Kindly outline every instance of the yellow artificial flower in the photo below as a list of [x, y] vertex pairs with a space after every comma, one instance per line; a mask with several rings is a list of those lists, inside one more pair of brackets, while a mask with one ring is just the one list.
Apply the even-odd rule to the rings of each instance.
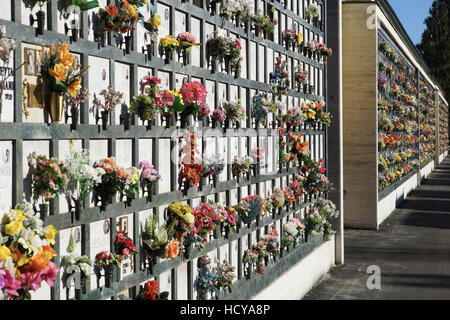
[[81, 78], [78, 78], [74, 80], [68, 87], [69, 94], [73, 97], [75, 97], [80, 89], [82, 88], [81, 83]]
[[7, 246], [3, 245], [1, 246], [0, 247], [0, 261], [5, 261], [11, 256], [11, 252]]
[[297, 39], [297, 44], [299, 45], [301, 44], [303, 40], [303, 36], [302, 32], [299, 32]]
[[13, 260], [17, 267], [20, 267], [27, 264], [29, 261], [29, 260], [26, 254], [23, 254], [17, 249], [11, 253], [11, 256]]
[[54, 227], [53, 225], [49, 225], [44, 231], [45, 237], [48, 243], [54, 245], [55, 243], [55, 236], [58, 232]]
[[156, 14], [152, 17], [151, 17], [149, 22], [152, 26], [154, 29], [158, 29], [161, 24], [161, 18], [159, 14]]
[[179, 44], [178, 40], [174, 39], [171, 35], [167, 35], [160, 40], [163, 47], [170, 47], [168, 46], [178, 47], [179, 45]]
[[74, 62], [75, 62], [74, 59], [73, 55], [69, 52], [68, 47], [70, 46], [66, 43], [64, 43], [58, 46], [57, 55], [58, 59], [63, 66], [67, 69], [68, 69], [73, 66]]
[[49, 74], [53, 77], [54, 77], [60, 81], [64, 81], [67, 79], [66, 72], [67, 71], [64, 65], [60, 64], [56, 64], [54, 67], [54, 69], [50, 69], [49, 72]]
[[23, 227], [22, 222], [13, 220], [10, 223], [5, 226], [5, 233], [10, 236], [13, 236], [16, 232], [20, 231]]

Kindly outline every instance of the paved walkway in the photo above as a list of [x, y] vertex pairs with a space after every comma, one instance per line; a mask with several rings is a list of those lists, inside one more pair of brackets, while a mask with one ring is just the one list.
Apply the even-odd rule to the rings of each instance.
[[[382, 225], [378, 231], [352, 230], [345, 230], [345, 262], [344, 266], [334, 268], [322, 280], [304, 299], [308, 300], [379, 299], [393, 300], [397, 299], [408, 300], [435, 300], [450, 299], [450, 158], [447, 158], [415, 191], [411, 193]], [[381, 276], [381, 290], [368, 290], [367, 281], [372, 274], [367, 273], [367, 268], [372, 265], [380, 266]]]

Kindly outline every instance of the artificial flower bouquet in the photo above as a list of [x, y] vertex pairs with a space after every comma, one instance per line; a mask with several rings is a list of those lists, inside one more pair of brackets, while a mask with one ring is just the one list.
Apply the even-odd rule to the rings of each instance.
[[[109, 122], [109, 112], [114, 111], [116, 106], [121, 103], [124, 95], [122, 92], [113, 90], [112, 85], [108, 85], [107, 89], [104, 89], [100, 92], [98, 97], [94, 93], [94, 98], [92, 103], [91, 112], [95, 112], [97, 121], [101, 118], [102, 120], [103, 130], [106, 130], [107, 126]], [[101, 117], [98, 116], [99, 109], [101, 112]]]
[[220, 292], [221, 289], [225, 290], [224, 291], [228, 289], [231, 294], [232, 290], [232, 283], [235, 278], [236, 278], [235, 271], [235, 267], [230, 264], [226, 259], [224, 259], [222, 264], [218, 263], [216, 267], [213, 270], [213, 272], [216, 276], [216, 286]]
[[304, 235], [305, 227], [300, 221], [298, 218], [290, 218], [288, 222], [283, 225], [283, 234], [281, 238], [281, 247], [284, 248], [289, 248], [295, 245], [300, 240], [304, 238]]
[[316, 161], [306, 156], [301, 170], [303, 174], [306, 178], [304, 182], [304, 187], [306, 192], [311, 195], [316, 195], [319, 193], [327, 193], [334, 190], [333, 185], [328, 179], [325, 174], [326, 170], [323, 159]]
[[251, 161], [250, 167], [253, 171], [253, 175], [256, 176], [259, 174], [259, 170], [261, 163], [264, 159], [264, 149], [257, 147], [251, 149], [251, 157], [252, 163]]
[[70, 169], [67, 174], [67, 184], [65, 188], [65, 193], [68, 199], [74, 200], [76, 210], [80, 210], [82, 203], [96, 185], [102, 182], [102, 175], [106, 173], [101, 167], [94, 168], [89, 157], [89, 152], [86, 150], [82, 150], [81, 152], [71, 151], [66, 158], [65, 163]]
[[297, 86], [299, 91], [301, 91], [304, 86], [304, 85], [308, 84], [309, 74], [309, 72], [308, 71], [304, 71], [303, 68], [301, 64], [299, 64], [296, 69], [296, 71], [294, 75], [295, 82]]
[[141, 94], [133, 98], [133, 100], [130, 104], [129, 111], [133, 114], [137, 115], [143, 121], [152, 121], [158, 114], [160, 110], [164, 113], [168, 111], [166, 109], [170, 108], [173, 104], [174, 97], [166, 90], [160, 91], [159, 86], [157, 86], [161, 83], [161, 79], [155, 76], [145, 76], [140, 82]]
[[200, 158], [201, 165], [202, 165], [201, 175], [203, 178], [210, 177], [214, 179], [215, 178], [224, 170], [225, 164], [224, 160], [221, 156], [220, 154], [215, 154], [217, 155], [211, 156], [205, 155]]
[[188, 244], [192, 243], [202, 249], [204, 249], [210, 235], [212, 235], [213, 230], [220, 224], [221, 218], [221, 214], [217, 215], [214, 209], [207, 203], [203, 203], [193, 209], [192, 214], [194, 215], [195, 219], [194, 223], [192, 224], [188, 234]]
[[259, 9], [256, 15], [249, 15], [248, 19], [252, 25], [252, 29], [255, 30], [255, 35], [258, 36], [260, 32], [266, 32], [271, 33], [274, 31], [274, 27], [278, 24], [278, 20], [276, 19], [271, 19], [269, 15], [265, 14], [265, 15], [259, 13]]
[[173, 223], [175, 227], [175, 237], [178, 241], [180, 247], [179, 252], [180, 256], [183, 252], [185, 234], [191, 230], [191, 226], [195, 223], [195, 217], [192, 212], [192, 210], [189, 205], [180, 203], [182, 202], [173, 201], [168, 207], [168, 220], [167, 224], [170, 225]]
[[321, 9], [319, 8], [321, 7], [314, 3], [311, 3], [306, 9], [306, 16], [309, 18], [317, 19], [319, 17]]
[[136, 24], [139, 18], [139, 14], [136, 4], [129, 4], [136, 1], [119, 0], [117, 6], [113, 5], [108, 5], [104, 8], [100, 8], [98, 14], [98, 18], [96, 22], [95, 26], [98, 32], [105, 32], [103, 31], [113, 32], [114, 39], [120, 36], [119, 35], [127, 33], [131, 31], [136, 30]]
[[239, 216], [239, 220], [245, 224], [249, 224], [259, 216], [263, 211], [264, 204], [264, 200], [260, 196], [256, 195], [252, 195], [244, 198], [237, 204], [232, 207], [237, 211]]
[[199, 116], [197, 117], [209, 116], [210, 110], [206, 102], [207, 90], [201, 83], [197, 81], [191, 82], [184, 82], [179, 91], [182, 97], [184, 109], [181, 112], [181, 120], [182, 126], [186, 125], [188, 115]]
[[285, 44], [287, 50], [288, 50], [292, 47], [294, 47], [297, 42], [297, 35], [295, 31], [291, 29], [285, 29], [282, 34], [282, 38]]
[[206, 300], [207, 294], [210, 293], [215, 296], [217, 300], [219, 296], [219, 290], [216, 285], [217, 276], [212, 272], [210, 267], [211, 259], [206, 255], [202, 255], [197, 260], [197, 276], [194, 282], [194, 287], [197, 292], [197, 300]]
[[104, 210], [107, 204], [112, 202], [112, 197], [124, 189], [124, 180], [129, 178], [124, 168], [118, 167], [114, 158], [105, 158], [95, 162], [93, 167], [102, 169], [106, 173], [101, 176], [101, 183], [94, 186], [94, 190], [102, 202], [101, 209]]
[[34, 215], [29, 204], [24, 204], [17, 206], [9, 212], [4, 214], [0, 224], [0, 300], [31, 300], [31, 291], [37, 291], [45, 281], [52, 288], [59, 271], [59, 269], [52, 260], [57, 254], [52, 247], [55, 243], [55, 235], [59, 232], [51, 225], [44, 227], [42, 221]]
[[195, 36], [188, 32], [183, 32], [179, 34], [178, 34], [176, 39], [178, 42], [178, 48], [179, 50], [189, 52], [193, 47], [200, 46], [200, 43], [197, 43], [197, 40]]
[[120, 266], [123, 260], [123, 255], [117, 254], [107, 251], [102, 251], [97, 253], [95, 257], [95, 265], [98, 269], [104, 271], [105, 281], [105, 286], [110, 288], [111, 284], [113, 275], [115, 269]]
[[35, 151], [27, 157], [32, 177], [32, 188], [34, 199], [38, 199], [40, 196], [46, 202], [56, 197], [63, 191], [68, 179], [68, 175], [70, 171], [70, 167], [67, 167], [65, 163], [55, 158], [49, 158], [45, 155], [38, 155]]
[[239, 98], [237, 101], [233, 102], [225, 100], [222, 100], [221, 104], [226, 113], [226, 119], [230, 121], [231, 123], [235, 123], [237, 127], [241, 122], [247, 118], [245, 109], [241, 104]]
[[161, 17], [160, 15], [156, 13], [156, 9], [154, 5], [150, 3], [151, 11], [151, 16], [149, 20], [150, 21], [143, 21], [143, 26], [149, 35], [150, 41], [154, 43], [155, 42], [157, 41], [158, 31], [159, 28], [161, 24]]
[[[221, 107], [219, 106], [218, 108], [214, 109], [213, 113], [212, 111], [212, 116], [211, 116], [215, 123], [216, 122], [224, 122], [227, 118], [227, 114], [225, 110]], [[217, 125], [218, 124], [213, 123], [213, 127]]]
[[233, 160], [232, 167], [232, 171], [233, 177], [236, 177], [239, 181], [240, 176], [248, 173], [250, 168], [250, 159], [248, 156], [240, 157], [235, 156]]
[[115, 250], [117, 254], [122, 256], [124, 259], [128, 258], [134, 254], [136, 253], [136, 248], [133, 243], [132, 239], [128, 237], [127, 233], [123, 231], [119, 231], [117, 234], [115, 241]]
[[177, 39], [170, 35], [166, 35], [160, 39], [160, 52], [165, 54], [165, 63], [167, 64], [172, 57], [173, 56], [173, 52], [177, 50], [179, 47], [179, 43]]
[[332, 230], [332, 226], [330, 220], [337, 218], [339, 216], [339, 212], [336, 208], [336, 205], [332, 201], [323, 199], [322, 198], [318, 200], [318, 206], [310, 211], [307, 215], [307, 224], [306, 230], [314, 235], [323, 234], [326, 241], [330, 240], [335, 231]]
[[184, 181], [184, 192], [186, 193], [188, 189], [198, 186], [201, 178], [201, 173], [203, 168], [202, 164], [198, 160], [198, 156], [200, 152], [199, 147], [197, 140], [199, 138], [198, 134], [194, 133], [187, 132], [185, 136], [185, 140], [180, 152], [182, 156], [181, 162], [182, 166], [179, 175], [178, 179], [180, 187]]
[[[129, 167], [129, 168], [124, 169], [124, 173], [120, 172], [119, 178], [121, 186], [121, 197], [126, 197], [127, 204], [130, 205], [131, 200], [139, 198], [139, 185], [140, 179], [139, 170], [135, 167]], [[123, 170], [121, 169], [118, 170], [121, 171]]]
[[[45, 90], [48, 94], [52, 93], [62, 97], [66, 93], [67, 93], [74, 98], [82, 87], [81, 83], [82, 77], [87, 71], [88, 67], [81, 69], [81, 65], [77, 64], [73, 56], [68, 50], [69, 44], [60, 42], [56, 46], [52, 43], [49, 50], [44, 53], [42, 60], [41, 73], [43, 80]], [[61, 119], [52, 117], [55, 121], [59, 121]]]
[[[67, 284], [67, 281], [73, 273], [80, 273], [80, 279], [79, 277], [81, 287], [84, 289], [88, 280], [94, 273], [94, 262], [86, 255], [81, 256], [73, 252], [74, 248], [68, 249], [68, 254], [61, 258], [61, 265], [64, 271], [63, 282]], [[73, 236], [71, 233], [71, 240], [68, 245], [70, 246], [70, 242], [74, 242]]]
[[142, 188], [147, 191], [149, 198], [152, 194], [152, 189], [151, 189], [161, 178], [160, 174], [158, 172], [150, 162], [146, 161], [140, 161], [139, 166], [141, 170], [140, 175], [140, 183]]
[[271, 103], [266, 99], [264, 94], [263, 93], [259, 93], [253, 97], [253, 101], [252, 116], [255, 120], [256, 124], [261, 123], [265, 126], [266, 121], [266, 117], [271, 108]]
[[142, 234], [142, 238], [145, 250], [150, 259], [152, 263], [156, 257], [164, 259], [165, 258], [169, 259], [178, 256], [179, 250], [179, 244], [177, 240], [173, 238], [175, 233], [175, 227], [176, 221], [174, 220], [169, 224], [158, 225], [157, 219], [158, 219], [157, 215], [153, 215], [153, 217], [148, 217], [143, 228]]
[[274, 72], [270, 72], [270, 79], [271, 91], [274, 96], [279, 97], [283, 95], [287, 94], [290, 84], [289, 73], [287, 69], [287, 61], [282, 59], [281, 57], [276, 57], [276, 62], [274, 66]]
[[285, 200], [284, 193], [280, 188], [276, 187], [273, 191], [269, 198], [272, 204], [272, 207], [275, 209], [279, 209], [283, 207], [285, 203]]
[[139, 300], [168, 300], [169, 292], [167, 291], [159, 293], [159, 284], [157, 280], [148, 280], [143, 287], [141, 285], [139, 293], [136, 299]]

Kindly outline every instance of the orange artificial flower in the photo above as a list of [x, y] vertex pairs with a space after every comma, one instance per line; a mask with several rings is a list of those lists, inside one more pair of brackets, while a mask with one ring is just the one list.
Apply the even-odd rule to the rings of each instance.
[[56, 256], [56, 253], [54, 249], [50, 246], [42, 246], [43, 252], [46, 256], [47, 260], [51, 260], [52, 258]]
[[54, 69], [50, 69], [49, 72], [49, 74], [53, 77], [54, 77], [60, 81], [64, 81], [67, 79], [66, 72], [67, 71], [63, 64], [56, 64], [54, 67]]
[[70, 46], [66, 43], [63, 43], [59, 48], [59, 49], [57, 52], [57, 56], [61, 64], [67, 69], [68, 69], [73, 66], [74, 62], [74, 60], [73, 56], [69, 51], [67, 48]]
[[32, 272], [37, 271], [37, 272], [48, 269], [48, 260], [46, 254], [47, 253], [41, 252], [43, 253], [39, 253], [30, 259], [29, 264]]
[[174, 239], [172, 239], [168, 244], [166, 247], [165, 254], [166, 254], [166, 258], [173, 258], [178, 256], [179, 247], [178, 245], [178, 241]]
[[296, 150], [300, 152], [301, 152], [306, 149], [309, 145], [309, 143], [307, 142], [302, 142], [304, 143], [298, 142], [297, 142], [296, 146]]

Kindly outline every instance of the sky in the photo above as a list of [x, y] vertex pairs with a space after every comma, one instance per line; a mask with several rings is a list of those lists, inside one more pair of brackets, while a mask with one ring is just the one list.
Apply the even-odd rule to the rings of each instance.
[[422, 34], [426, 27], [424, 21], [429, 15], [429, 10], [434, 0], [388, 0], [395, 12], [411, 39], [414, 44], [418, 44], [421, 40]]

